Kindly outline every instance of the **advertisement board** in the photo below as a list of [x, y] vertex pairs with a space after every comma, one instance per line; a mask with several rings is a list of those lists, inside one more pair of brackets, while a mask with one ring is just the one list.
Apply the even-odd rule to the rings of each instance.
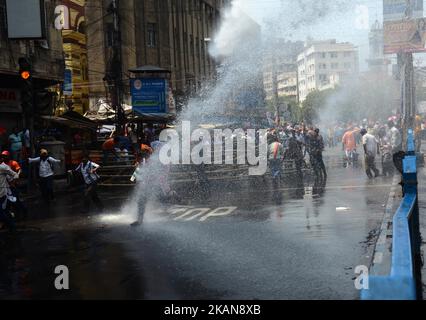
[[383, 0], [383, 18], [385, 22], [390, 21], [415, 18], [423, 18], [423, 0]]
[[403, 52], [407, 53], [426, 52], [425, 44], [426, 40], [426, 18], [421, 18], [421, 19], [389, 21], [384, 24], [384, 53], [387, 54], [401, 53]]
[[131, 79], [130, 83], [132, 100], [133, 111], [140, 113], [168, 113], [168, 84], [166, 79], [156, 78], [137, 78], [135, 79]]

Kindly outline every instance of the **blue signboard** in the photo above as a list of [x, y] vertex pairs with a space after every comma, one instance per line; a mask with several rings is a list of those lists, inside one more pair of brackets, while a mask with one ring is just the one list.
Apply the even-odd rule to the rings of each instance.
[[167, 99], [168, 85], [166, 79], [154, 78], [148, 79], [131, 79], [130, 84], [131, 90], [133, 111], [140, 113], [168, 113], [168, 103]]
[[65, 69], [64, 79], [63, 88], [63, 94], [67, 96], [73, 95], [72, 94], [72, 71], [68, 69]]

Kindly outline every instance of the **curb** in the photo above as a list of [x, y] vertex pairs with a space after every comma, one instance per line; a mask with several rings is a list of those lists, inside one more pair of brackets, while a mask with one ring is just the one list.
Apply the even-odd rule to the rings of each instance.
[[393, 235], [392, 232], [393, 222], [393, 218], [395, 211], [394, 205], [396, 196], [401, 194], [401, 190], [398, 190], [399, 185], [400, 175], [395, 174], [393, 178], [392, 185], [385, 208], [384, 216], [380, 228], [379, 235], [376, 242], [373, 252], [372, 258], [370, 266], [370, 275], [387, 275], [390, 273], [392, 252], [392, 239]]

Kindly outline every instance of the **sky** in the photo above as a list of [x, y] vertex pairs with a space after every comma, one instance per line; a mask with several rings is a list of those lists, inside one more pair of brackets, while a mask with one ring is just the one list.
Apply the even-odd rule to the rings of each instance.
[[[351, 42], [359, 48], [360, 56], [360, 64], [361, 70], [366, 69], [367, 65], [365, 61], [368, 57], [369, 47], [368, 33], [371, 26], [376, 20], [382, 21], [383, 17], [382, 12], [382, 0], [351, 0], [349, 7], [338, 12], [330, 15], [316, 23], [311, 24], [294, 33], [291, 40], [306, 40], [308, 36], [316, 40], [335, 39], [340, 42]], [[242, 9], [263, 27], [265, 27], [265, 21], [270, 20], [274, 13], [283, 10], [282, 19], [285, 19], [286, 13], [292, 14], [288, 1], [299, 1], [297, 0], [238, 0]], [[336, 0], [323, 0], [325, 2]]]

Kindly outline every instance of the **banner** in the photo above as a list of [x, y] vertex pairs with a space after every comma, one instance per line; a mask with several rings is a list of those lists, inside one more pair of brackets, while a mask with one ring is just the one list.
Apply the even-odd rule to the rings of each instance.
[[426, 40], [426, 18], [421, 18], [421, 19], [390, 21], [384, 23], [384, 53], [387, 54], [401, 53], [403, 52], [407, 53], [426, 52], [425, 44]]
[[416, 18], [423, 18], [423, 0], [383, 0], [383, 16], [384, 22], [389, 21]]

